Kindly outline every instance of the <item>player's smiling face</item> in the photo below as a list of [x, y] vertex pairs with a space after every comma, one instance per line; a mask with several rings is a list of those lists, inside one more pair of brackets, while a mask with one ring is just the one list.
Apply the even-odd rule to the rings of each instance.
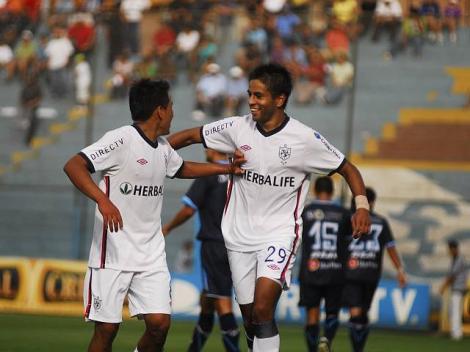
[[265, 84], [264, 84], [259, 80], [252, 80], [249, 82], [248, 97], [248, 102], [250, 110], [253, 120], [262, 124], [270, 120], [274, 114], [277, 108], [277, 99], [272, 96]]

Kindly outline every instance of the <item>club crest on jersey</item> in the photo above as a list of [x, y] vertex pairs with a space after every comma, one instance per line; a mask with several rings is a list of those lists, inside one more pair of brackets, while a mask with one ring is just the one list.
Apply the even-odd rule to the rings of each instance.
[[313, 218], [320, 221], [324, 219], [325, 218], [325, 214], [324, 213], [321, 209], [316, 209], [313, 214]]
[[284, 165], [286, 164], [291, 155], [291, 148], [289, 148], [285, 143], [284, 145], [279, 147], [279, 158], [281, 159], [281, 163]]
[[359, 260], [356, 258], [350, 258], [348, 262], [348, 267], [351, 269], [357, 269], [359, 266]]
[[146, 159], [142, 158], [140, 159], [138, 159], [137, 162], [138, 163], [141, 165], [144, 165], [148, 163], [148, 161]]
[[308, 262], [308, 270], [312, 272], [315, 271], [317, 271], [320, 267], [320, 263], [318, 259], [310, 259]]

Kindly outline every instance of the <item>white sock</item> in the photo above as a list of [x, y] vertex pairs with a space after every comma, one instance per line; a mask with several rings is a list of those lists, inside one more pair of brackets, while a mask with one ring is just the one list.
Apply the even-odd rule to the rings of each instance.
[[280, 338], [279, 334], [276, 335], [272, 337], [259, 339], [255, 335], [253, 346], [253, 352], [278, 352], [280, 348]]
[[137, 346], [133, 352], [139, 352]]

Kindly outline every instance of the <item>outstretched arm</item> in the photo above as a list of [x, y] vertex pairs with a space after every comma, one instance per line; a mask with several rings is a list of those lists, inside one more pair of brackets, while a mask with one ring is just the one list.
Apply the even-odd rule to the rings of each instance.
[[232, 164], [225, 165], [219, 164], [207, 163], [203, 163], [189, 162], [185, 161], [183, 166], [177, 174], [176, 178], [186, 179], [190, 179], [208, 176], [223, 174], [232, 174], [241, 175], [245, 172], [239, 166]]
[[397, 251], [395, 246], [393, 245], [389, 247], [387, 247], [387, 251], [390, 258], [394, 266], [397, 271], [397, 279], [400, 287], [402, 288], [406, 285], [407, 281], [406, 275], [400, 258]]
[[93, 180], [88, 170], [86, 161], [80, 155], [75, 155], [64, 165], [64, 171], [75, 186], [85, 195], [96, 202], [99, 210], [103, 217], [104, 224], [108, 227], [111, 232], [116, 232], [123, 227], [123, 223], [121, 215], [116, 206], [111, 202], [107, 196], [96, 184]]
[[195, 178], [214, 175], [225, 174], [229, 174], [242, 175], [245, 171], [239, 167], [246, 161], [242, 152], [238, 150], [236, 150], [233, 156], [233, 159], [230, 164], [207, 163], [203, 163], [189, 162], [185, 161], [182, 167], [175, 176], [178, 178]]
[[186, 205], [184, 205], [173, 218], [172, 220], [171, 220], [162, 227], [162, 232], [164, 236], [168, 235], [170, 231], [184, 223], [189, 219], [192, 217], [196, 210]]
[[188, 129], [171, 134], [167, 139], [173, 149], [177, 150], [195, 143], [202, 143], [201, 128], [203, 127], [197, 127]]
[[[365, 187], [364, 182], [360, 173], [356, 167], [347, 160], [338, 171], [345, 179], [356, 200], [361, 200], [366, 203], [362, 206], [360, 202], [356, 201], [357, 208], [356, 211], [352, 217], [352, 222], [353, 238], [370, 232], [370, 221], [368, 205], [365, 199]], [[356, 199], [357, 195], [362, 197]]]

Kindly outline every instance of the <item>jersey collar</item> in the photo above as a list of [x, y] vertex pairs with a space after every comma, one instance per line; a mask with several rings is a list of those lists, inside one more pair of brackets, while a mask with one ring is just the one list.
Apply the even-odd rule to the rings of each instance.
[[158, 146], [158, 140], [157, 140], [154, 142], [147, 137], [144, 133], [138, 126], [137, 124], [132, 124], [132, 125], [140, 135], [152, 148], [156, 149]]
[[264, 131], [262, 127], [257, 123], [256, 122], [256, 126], [258, 130], [263, 136], [268, 137], [273, 135], [279, 132], [286, 126], [290, 119], [290, 117], [286, 114], [285, 113], [285, 117], [282, 123], [276, 128], [268, 132]]

